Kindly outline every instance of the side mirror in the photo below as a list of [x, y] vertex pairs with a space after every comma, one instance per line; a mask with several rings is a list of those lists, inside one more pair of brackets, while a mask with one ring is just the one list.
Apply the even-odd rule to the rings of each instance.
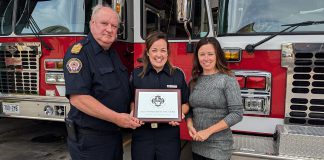
[[186, 32], [188, 36], [188, 42], [186, 47], [186, 51], [189, 53], [193, 53], [193, 50], [194, 46], [191, 42], [191, 35], [189, 30], [188, 27], [189, 21], [190, 23], [192, 8], [192, 1], [194, 0], [177, 0], [177, 21], [180, 23], [184, 23], [184, 27]]
[[191, 18], [192, 4], [192, 0], [177, 0], [177, 21], [180, 23], [184, 23], [185, 21], [189, 21]]

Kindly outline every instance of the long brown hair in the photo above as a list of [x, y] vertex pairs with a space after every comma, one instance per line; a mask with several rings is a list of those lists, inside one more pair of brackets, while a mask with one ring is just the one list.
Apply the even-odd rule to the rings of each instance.
[[152, 32], [146, 37], [145, 42], [146, 47], [142, 55], [143, 69], [143, 70], [139, 75], [142, 79], [147, 71], [148, 65], [150, 63], [148, 55], [149, 50], [153, 44], [155, 42], [161, 39], [165, 40], [167, 44], [167, 48], [168, 58], [166, 64], [169, 68], [170, 72], [170, 74], [173, 74], [174, 70], [174, 68], [169, 60], [170, 54], [171, 53], [170, 50], [168, 39], [166, 34], [162, 32]]
[[212, 37], [207, 37], [203, 38], [197, 43], [196, 48], [194, 54], [193, 60], [192, 77], [189, 85], [191, 90], [194, 86], [199, 76], [203, 73], [203, 69], [199, 62], [198, 56], [198, 52], [200, 48], [204, 45], [210, 44], [214, 47], [216, 56], [216, 63], [215, 67], [218, 71], [218, 72], [226, 74], [230, 76], [233, 76], [232, 71], [227, 67], [227, 63], [225, 58], [224, 53], [219, 42], [216, 38]]

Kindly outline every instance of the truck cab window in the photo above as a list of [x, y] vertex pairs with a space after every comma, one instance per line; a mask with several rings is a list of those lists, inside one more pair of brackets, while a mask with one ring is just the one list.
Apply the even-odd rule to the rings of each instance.
[[[142, 29], [142, 37], [145, 38], [150, 32], [155, 31], [160, 31], [164, 32], [168, 35], [169, 39], [187, 39], [188, 36], [185, 30], [183, 22], [178, 22], [176, 14], [177, 10], [176, 11], [177, 0], [166, 0], [167, 2], [160, 3], [159, 1], [155, 0], [142, 0], [143, 4], [142, 4], [145, 9], [143, 10]], [[205, 2], [204, 0], [198, 0], [191, 2], [193, 3], [192, 8], [191, 19], [188, 26], [191, 34], [192, 38], [198, 38], [203, 37], [207, 35], [209, 30], [208, 19]]]
[[0, 1], [0, 20], [1, 26], [0, 31], [0, 35], [9, 35], [12, 31], [12, 23], [13, 5], [13, 0], [9, 1]]
[[38, 0], [27, 0], [25, 1], [18, 1], [18, 5], [16, 22], [15, 33], [18, 34], [31, 34], [33, 33], [32, 29], [29, 25], [34, 25], [38, 29], [35, 33], [44, 34], [63, 34], [86, 33], [89, 31], [88, 21], [90, 20], [91, 13], [91, 9], [93, 5], [90, 0], [72, 0], [68, 1], [56, 0], [50, 0], [46, 1]]
[[143, 31], [145, 35], [151, 32], [156, 31], [161, 31], [160, 26], [161, 17], [159, 11], [160, 10], [158, 10], [153, 7], [149, 5], [146, 5], [146, 18], [143, 20], [146, 20], [146, 29]]
[[[312, 0], [308, 1], [300, 0], [287, 0], [283, 1], [279, 0], [265, 0], [261, 1], [257, 0], [226, 0], [222, 2], [222, 6], [221, 15], [224, 15], [221, 20], [222, 28], [219, 29], [222, 34], [265, 34], [269, 33], [278, 32], [286, 28], [286, 26], [281, 26], [285, 24], [290, 24], [303, 22], [308, 21], [322, 21], [324, 13], [324, 0]], [[319, 25], [301, 26], [293, 30], [288, 30], [287, 33], [298, 32], [324, 32], [324, 24], [317, 24]]]

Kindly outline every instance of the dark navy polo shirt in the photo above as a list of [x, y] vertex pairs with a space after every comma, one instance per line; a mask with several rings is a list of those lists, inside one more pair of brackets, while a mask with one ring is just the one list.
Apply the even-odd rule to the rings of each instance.
[[143, 78], [138, 75], [143, 71], [143, 67], [136, 68], [131, 74], [130, 82], [132, 94], [132, 99], [134, 102], [134, 98], [135, 90], [138, 89], [180, 89], [181, 91], [181, 104], [187, 103], [189, 98], [189, 91], [185, 78], [184, 74], [179, 68], [175, 68], [174, 72], [171, 75], [169, 67], [166, 64], [164, 67], [158, 74], [149, 62], [149, 64], [147, 70], [144, 77]]
[[[91, 34], [90, 34], [78, 43], [82, 44], [82, 48], [78, 54], [71, 53], [72, 45], [67, 51], [64, 58], [64, 73], [66, 89], [66, 95], [69, 99], [69, 95], [90, 95], [107, 107], [119, 113], [124, 113], [128, 111], [131, 97], [128, 74], [126, 67], [122, 64], [116, 51], [112, 49], [105, 51], [95, 40]], [[114, 130], [118, 129], [118, 126], [114, 124], [88, 115], [80, 111], [75, 107], [71, 105], [71, 109], [68, 115], [70, 119], [74, 120], [79, 127], [100, 130]], [[76, 57], [82, 64], [81, 69], [76, 67], [71, 69], [68, 65], [70, 59], [75, 60]]]

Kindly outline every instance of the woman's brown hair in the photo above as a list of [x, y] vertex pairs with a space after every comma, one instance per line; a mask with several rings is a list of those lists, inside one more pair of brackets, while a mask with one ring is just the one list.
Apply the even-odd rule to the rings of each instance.
[[204, 45], [211, 44], [214, 48], [216, 56], [216, 63], [215, 68], [219, 71], [217, 72], [223, 73], [228, 75], [233, 76], [232, 72], [227, 66], [227, 64], [224, 53], [219, 42], [216, 38], [212, 37], [207, 37], [203, 38], [197, 43], [196, 48], [194, 54], [193, 60], [192, 77], [190, 83], [189, 82], [190, 89], [192, 89], [196, 83], [197, 80], [199, 76], [203, 73], [203, 69], [199, 62], [198, 56], [198, 52], [200, 48]]
[[169, 68], [170, 72], [170, 74], [173, 74], [174, 70], [174, 68], [169, 60], [170, 54], [170, 49], [168, 39], [166, 34], [162, 32], [152, 32], [146, 37], [145, 42], [145, 46], [146, 46], [142, 56], [143, 68], [143, 70], [139, 75], [142, 79], [147, 71], [148, 66], [150, 62], [149, 59], [148, 54], [149, 50], [153, 44], [155, 42], [161, 39], [165, 40], [167, 44], [167, 48], [168, 58], [166, 64]]

